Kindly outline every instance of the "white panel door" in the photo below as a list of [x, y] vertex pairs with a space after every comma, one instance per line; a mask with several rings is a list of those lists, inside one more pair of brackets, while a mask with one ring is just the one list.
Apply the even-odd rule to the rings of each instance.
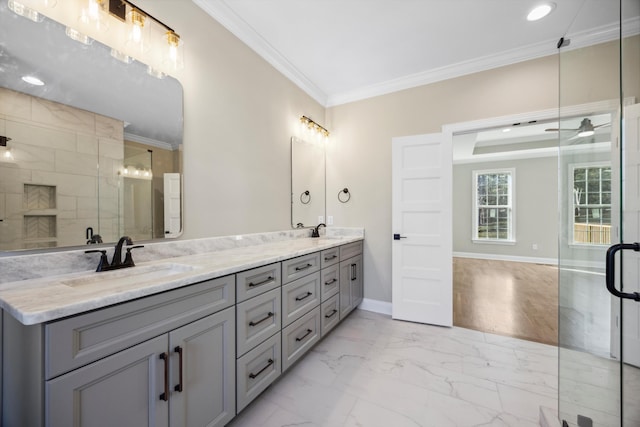
[[180, 173], [164, 173], [164, 224], [165, 238], [178, 237], [181, 230], [181, 188]]
[[392, 317], [396, 319], [447, 326], [452, 326], [453, 309], [452, 304], [452, 159], [451, 145], [444, 144], [441, 133], [416, 136], [393, 138], [392, 145], [392, 237]]

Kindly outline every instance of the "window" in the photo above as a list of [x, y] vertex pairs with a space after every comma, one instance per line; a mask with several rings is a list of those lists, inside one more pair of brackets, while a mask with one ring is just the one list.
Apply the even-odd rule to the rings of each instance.
[[609, 245], [611, 241], [610, 233], [611, 225], [611, 166], [604, 164], [573, 165], [571, 169], [571, 185], [573, 194], [571, 222], [573, 233], [573, 243], [591, 245]]
[[489, 242], [515, 242], [513, 200], [515, 173], [515, 169], [504, 169], [506, 170], [474, 171], [474, 210], [473, 231], [474, 241]]

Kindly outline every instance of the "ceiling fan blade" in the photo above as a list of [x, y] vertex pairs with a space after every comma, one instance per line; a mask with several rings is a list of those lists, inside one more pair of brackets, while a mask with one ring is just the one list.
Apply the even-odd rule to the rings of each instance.
[[594, 129], [602, 127], [606, 127], [611, 125], [611, 123], [605, 123], [598, 125], [593, 125]]
[[563, 129], [553, 128], [549, 128], [544, 130], [547, 132], [556, 132], [560, 131], [567, 132], [575, 132], [579, 129]]

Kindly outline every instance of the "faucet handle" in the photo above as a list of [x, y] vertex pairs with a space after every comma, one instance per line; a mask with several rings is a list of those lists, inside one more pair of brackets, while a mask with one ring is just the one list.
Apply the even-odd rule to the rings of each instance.
[[142, 248], [145, 246], [143, 245], [137, 245], [133, 246], [130, 246], [126, 247], [126, 252], [125, 259], [123, 264], [126, 266], [135, 266], [135, 264], [132, 258], [132, 256], [131, 252], [133, 249]]
[[106, 250], [88, 250], [84, 252], [87, 253], [101, 253], [101, 255], [99, 263], [97, 267], [96, 272], [104, 271], [103, 270], [104, 268], [109, 266], [109, 262], [106, 254]]

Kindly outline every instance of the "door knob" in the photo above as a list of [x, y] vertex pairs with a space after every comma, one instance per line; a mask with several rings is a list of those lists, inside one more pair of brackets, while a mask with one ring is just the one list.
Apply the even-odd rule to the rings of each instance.
[[394, 234], [393, 237], [394, 240], [398, 240], [402, 239], [407, 238], [406, 236], [402, 236], [399, 234]]

